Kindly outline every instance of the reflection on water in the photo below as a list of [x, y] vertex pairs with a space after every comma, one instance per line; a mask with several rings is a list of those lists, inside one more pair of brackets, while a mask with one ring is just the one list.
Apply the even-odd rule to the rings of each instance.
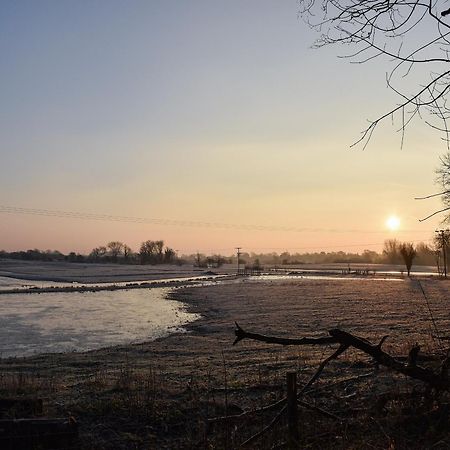
[[134, 281], [110, 282], [94, 282], [90, 283], [68, 282], [62, 282], [39, 280], [29, 280], [12, 278], [0, 276], [0, 292], [6, 290], [19, 289], [25, 291], [32, 289], [39, 288], [66, 287], [81, 287], [102, 287], [117, 286], [121, 287], [145, 285], [152, 284], [160, 286], [162, 284], [170, 284], [175, 282], [179, 283], [188, 282], [193, 282], [204, 283], [213, 280], [219, 280], [222, 278], [227, 277], [227, 275], [195, 275], [188, 277], [168, 278]]
[[0, 298], [0, 357], [26, 356], [38, 353], [72, 351], [84, 351], [109, 346], [156, 339], [177, 330], [182, 330], [182, 326], [198, 318], [197, 314], [188, 313], [181, 302], [166, 299], [169, 288], [148, 289], [78, 293], [56, 293], [4, 295]]
[[19, 289], [28, 289], [33, 287], [46, 288], [44, 287], [59, 286], [63, 287], [66, 286], [73, 286], [73, 283], [62, 282], [46, 281], [40, 281], [20, 279], [5, 277], [0, 275], [0, 290]]

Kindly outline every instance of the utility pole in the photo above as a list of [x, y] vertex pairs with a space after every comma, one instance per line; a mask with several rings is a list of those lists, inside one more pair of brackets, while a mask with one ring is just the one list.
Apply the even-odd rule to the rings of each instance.
[[444, 230], [440, 229], [442, 230], [435, 230], [435, 231], [438, 235], [439, 241], [440, 239], [440, 244], [442, 248], [443, 256], [443, 261], [444, 277], [447, 278], [447, 257], [446, 253], [447, 241], [447, 237], [450, 230], [448, 229]]
[[236, 248], [237, 252], [237, 273], [239, 276], [240, 268], [240, 258], [241, 252], [239, 251], [243, 248], [240, 247], [238, 247]]

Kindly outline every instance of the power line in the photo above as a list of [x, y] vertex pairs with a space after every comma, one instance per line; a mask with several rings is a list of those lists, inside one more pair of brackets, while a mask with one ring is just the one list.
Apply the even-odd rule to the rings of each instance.
[[[313, 250], [316, 252], [324, 251], [328, 251], [331, 249], [357, 247], [363, 248], [368, 247], [380, 246], [384, 245], [384, 242], [379, 242], [377, 243], [344, 244], [322, 246], [312, 246], [294, 247], [290, 246], [280, 247], [246, 247], [246, 249], [254, 253], [256, 251], [287, 251], [290, 253], [295, 250]], [[225, 248], [210, 248], [211, 253], [223, 251], [233, 251], [237, 249], [236, 247], [227, 247]], [[434, 238], [427, 238], [429, 239], [412, 240], [407, 242], [416, 243], [421, 243], [430, 242], [434, 241]]]
[[[171, 226], [188, 227], [211, 228], [236, 230], [257, 231], [276, 231], [306, 233], [368, 233], [370, 234], [387, 233], [383, 230], [334, 229], [310, 228], [283, 226], [278, 226], [251, 224], [240, 224], [213, 222], [182, 220], [178, 220], [159, 218], [149, 218], [114, 215], [55, 210], [28, 208], [0, 205], [0, 213], [13, 214], [19, 214], [72, 219], [102, 221], [128, 223], [134, 223], [149, 224]], [[422, 230], [403, 230], [402, 233], [426, 233]]]

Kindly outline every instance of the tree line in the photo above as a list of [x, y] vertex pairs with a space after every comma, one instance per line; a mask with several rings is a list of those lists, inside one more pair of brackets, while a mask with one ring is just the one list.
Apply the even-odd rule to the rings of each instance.
[[[417, 244], [402, 242], [396, 239], [385, 240], [381, 253], [366, 249], [361, 253], [350, 253], [342, 251], [334, 252], [292, 253], [288, 252], [276, 253], [252, 253], [242, 252], [240, 258], [240, 264], [251, 267], [258, 266], [284, 266], [306, 264], [346, 263], [387, 264], [407, 264], [405, 258], [417, 265], [437, 266], [440, 272], [443, 268], [443, 246], [450, 256], [450, 231], [446, 231], [443, 236], [437, 236], [431, 244], [421, 242]], [[175, 250], [165, 245], [164, 240], [148, 240], [141, 243], [137, 251], [133, 251], [129, 245], [119, 241], [112, 241], [105, 245], [96, 247], [87, 255], [72, 252], [65, 254], [56, 250], [49, 250], [43, 251], [36, 249], [12, 252], [0, 251], [0, 258], [5, 258], [25, 260], [82, 262], [91, 263], [146, 264], [191, 264], [198, 268], [219, 267], [225, 264], [236, 264], [236, 255], [224, 256], [219, 254], [207, 255], [200, 253], [178, 256]]]
[[[403, 258], [400, 251], [402, 244], [407, 244], [395, 239], [385, 240], [381, 253], [367, 249], [360, 253], [344, 252], [345, 251], [327, 252], [323, 251], [319, 252], [295, 253], [286, 252], [278, 253], [274, 252], [270, 253], [241, 252], [241, 264], [252, 263], [258, 260], [261, 264], [268, 265], [275, 265], [279, 266], [284, 265], [319, 264], [341, 263], [392, 264], [403, 264]], [[416, 245], [410, 243], [416, 251], [415, 264], [420, 265], [435, 265], [440, 251], [440, 247], [437, 242], [431, 245], [421, 242]]]
[[141, 243], [138, 251], [134, 251], [126, 244], [119, 241], [112, 241], [103, 246], [95, 247], [88, 255], [72, 252], [65, 254], [57, 250], [44, 250], [32, 249], [24, 251], [16, 251], [12, 252], [0, 251], [0, 258], [5, 258], [32, 261], [59, 261], [74, 262], [97, 263], [138, 264], [174, 264], [180, 262], [177, 256], [176, 251], [165, 245], [163, 240], [148, 240]]

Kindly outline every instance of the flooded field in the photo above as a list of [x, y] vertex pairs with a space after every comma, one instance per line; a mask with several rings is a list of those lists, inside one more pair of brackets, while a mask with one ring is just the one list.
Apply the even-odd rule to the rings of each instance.
[[39, 353], [75, 351], [83, 351], [116, 345], [144, 341], [150, 341], [176, 331], [182, 331], [182, 326], [198, 318], [197, 314], [186, 312], [183, 303], [167, 299], [168, 288], [148, 289], [78, 293], [55, 293], [2, 295], [0, 303], [0, 357], [21, 356], [28, 356]]

